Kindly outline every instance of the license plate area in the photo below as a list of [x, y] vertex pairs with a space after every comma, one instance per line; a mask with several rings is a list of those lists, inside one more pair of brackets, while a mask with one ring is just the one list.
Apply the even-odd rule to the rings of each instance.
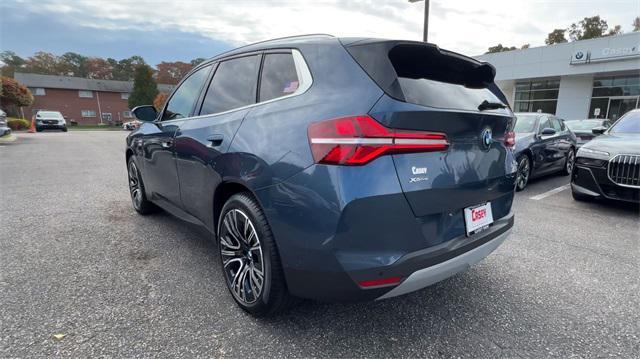
[[480, 232], [488, 228], [493, 222], [493, 217], [491, 208], [491, 204], [492, 203], [488, 202], [483, 204], [465, 208], [464, 213], [466, 232], [467, 236], [470, 236]]

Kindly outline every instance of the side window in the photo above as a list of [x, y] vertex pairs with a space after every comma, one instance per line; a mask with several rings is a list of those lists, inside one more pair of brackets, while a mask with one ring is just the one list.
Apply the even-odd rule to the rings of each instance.
[[274, 54], [266, 54], [264, 58], [260, 84], [259, 101], [261, 102], [288, 95], [296, 91], [300, 84], [296, 70], [295, 63], [292, 54], [278, 53]]
[[260, 56], [254, 55], [225, 61], [220, 63], [215, 73], [212, 81], [206, 93], [200, 114], [202, 115], [222, 112], [241, 107], [255, 103], [257, 82]]
[[551, 120], [552, 128], [553, 128], [557, 131], [555, 132], [561, 132], [563, 131], [563, 127], [560, 120], [556, 118], [552, 118]]
[[173, 94], [168, 103], [162, 117], [162, 121], [177, 119], [190, 116], [195, 104], [199, 97], [203, 85], [208, 75], [211, 66], [206, 66], [192, 74], [187, 78]]
[[543, 116], [541, 117], [540, 118], [540, 122], [539, 129], [538, 133], [541, 133], [543, 129], [548, 128], [553, 128], [550, 120], [547, 116]]

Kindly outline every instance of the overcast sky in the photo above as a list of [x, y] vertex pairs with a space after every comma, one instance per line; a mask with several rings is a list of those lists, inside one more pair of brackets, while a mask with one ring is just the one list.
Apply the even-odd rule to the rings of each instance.
[[[361, 36], [421, 40], [424, 2], [410, 3], [406, 0], [241, 1], [150, 1], [94, 0], [90, 1], [56, 0], [3, 0], [0, 4], [0, 50], [12, 50], [25, 57], [41, 50], [60, 54], [71, 51], [90, 56], [111, 57], [118, 59], [140, 54], [151, 64], [156, 64], [163, 60], [172, 61], [178, 60], [187, 61], [197, 57], [210, 57], [237, 46], [271, 38], [310, 33], [326, 33], [338, 36]], [[486, 51], [487, 47], [500, 43], [506, 46], [519, 46], [528, 43], [533, 47], [543, 45], [547, 34], [555, 28], [565, 28], [587, 16], [599, 15], [612, 26], [620, 24], [625, 32], [630, 32], [633, 19], [640, 14], [640, 0], [563, 1], [438, 0], [431, 0], [429, 40], [441, 47], [470, 55], [477, 55]]]

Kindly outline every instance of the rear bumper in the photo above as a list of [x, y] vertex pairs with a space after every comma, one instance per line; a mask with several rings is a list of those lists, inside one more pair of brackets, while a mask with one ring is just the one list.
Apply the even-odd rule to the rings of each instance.
[[481, 245], [448, 260], [426, 268], [418, 270], [409, 275], [402, 283], [377, 299], [384, 299], [393, 297], [416, 291], [443, 280], [465, 270], [484, 259], [501, 245], [510, 235], [512, 231], [510, 227], [508, 230], [498, 235], [489, 241]]
[[589, 196], [595, 198], [604, 198], [612, 200], [622, 201], [636, 203], [640, 203], [640, 188], [634, 188], [621, 186], [611, 181], [607, 176], [606, 167], [595, 167], [576, 165], [572, 174], [571, 185], [573, 192], [584, 196]]

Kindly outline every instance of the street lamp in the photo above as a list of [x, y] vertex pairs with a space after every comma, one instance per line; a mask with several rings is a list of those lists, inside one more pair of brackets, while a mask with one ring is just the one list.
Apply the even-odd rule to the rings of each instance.
[[[425, 1], [424, 12], [424, 20], [423, 37], [423, 41], [426, 42], [428, 41], [428, 29], [429, 9], [429, 0], [423, 0]], [[422, 0], [409, 0], [410, 3], [416, 3], [414, 2], [424, 1]]]

